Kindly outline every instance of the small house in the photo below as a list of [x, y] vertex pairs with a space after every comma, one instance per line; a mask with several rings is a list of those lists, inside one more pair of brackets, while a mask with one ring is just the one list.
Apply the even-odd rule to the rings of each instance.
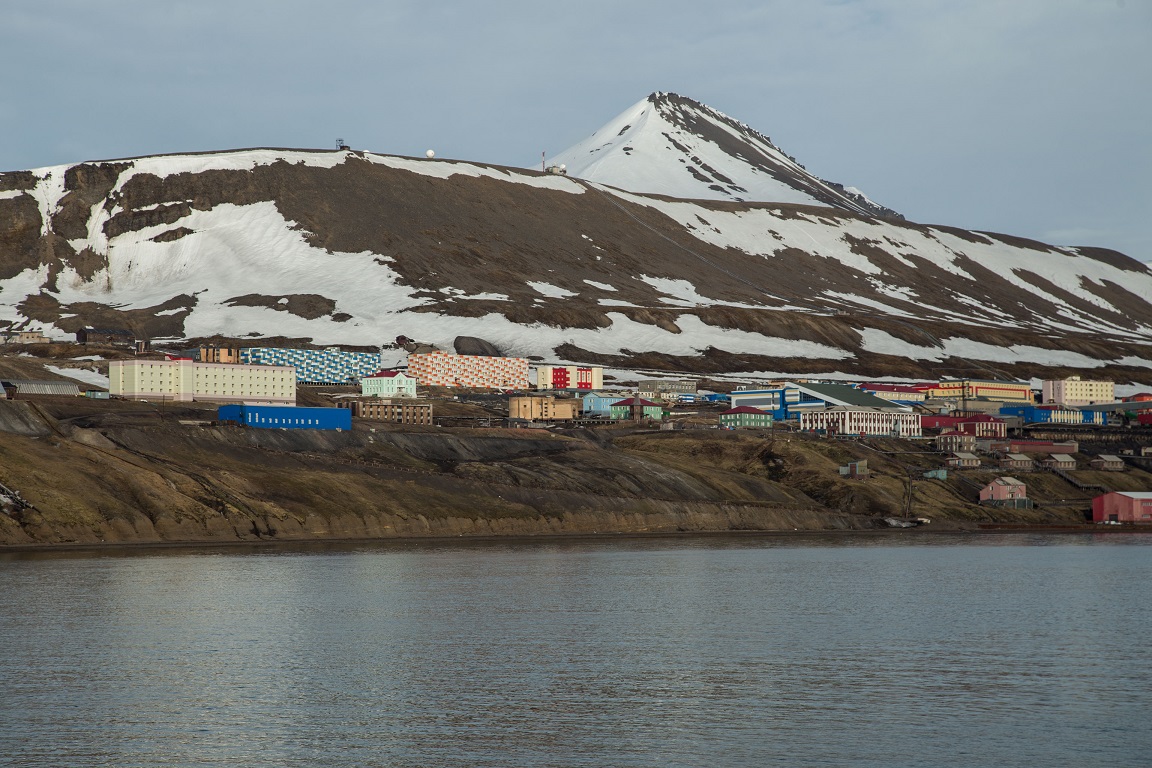
[[392, 370], [388, 371], [382, 371], [362, 377], [360, 381], [361, 392], [362, 396], [387, 398], [398, 397], [416, 397], [417, 378], [408, 376], [400, 371]]
[[870, 475], [867, 459], [847, 463], [847, 465], [839, 467], [839, 474], [850, 479], [867, 479]]
[[1021, 481], [1012, 477], [1001, 477], [994, 480], [983, 488], [979, 494], [979, 501], [980, 505], [1005, 506], [1023, 508], [1030, 508], [1033, 503], [1027, 498], [1026, 485]]
[[730, 428], [769, 428], [773, 426], [773, 416], [770, 412], [748, 406], [740, 406], [719, 413], [719, 423], [721, 427]]
[[1091, 460], [1089, 464], [1092, 469], [1107, 471], [1125, 471], [1125, 463], [1121, 457], [1114, 455], [1099, 455]]
[[1077, 469], [1077, 464], [1074, 458], [1068, 454], [1054, 454], [1049, 454], [1047, 458], [1041, 460], [1041, 464], [1046, 468], [1064, 471], [1069, 471]]
[[1152, 524], [1152, 492], [1125, 492], [1106, 493], [1093, 499], [1092, 506], [1093, 523], [1137, 523]]
[[998, 467], [1002, 469], [1024, 470], [1027, 471], [1033, 470], [1035, 466], [1034, 461], [1026, 455], [1018, 453], [1007, 453], [998, 460]]
[[964, 452], [958, 452], [952, 454], [946, 459], [947, 465], [951, 468], [961, 469], [966, 468], [977, 468], [981, 466], [981, 460], [975, 454]]

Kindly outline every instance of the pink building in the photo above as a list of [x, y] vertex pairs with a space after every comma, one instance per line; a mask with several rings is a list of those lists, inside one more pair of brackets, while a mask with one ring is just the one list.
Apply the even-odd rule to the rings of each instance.
[[1001, 477], [994, 480], [981, 490], [979, 496], [980, 504], [1002, 504], [1006, 502], [1013, 502], [1027, 499], [1026, 486], [1023, 482], [1011, 477]]
[[1152, 524], [1152, 492], [1113, 492], [1096, 497], [1092, 503], [1092, 509], [1093, 521], [1099, 523], [1104, 522], [1137, 523]]

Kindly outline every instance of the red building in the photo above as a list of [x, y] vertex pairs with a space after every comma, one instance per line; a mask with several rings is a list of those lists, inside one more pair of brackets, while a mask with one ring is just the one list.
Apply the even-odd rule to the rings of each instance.
[[1139, 523], [1152, 524], [1152, 492], [1113, 492], [1096, 497], [1092, 503], [1093, 522], [1099, 522]]
[[1028, 504], [1019, 502], [1027, 502], [1026, 485], [1021, 481], [1012, 477], [1000, 477], [991, 482], [980, 491], [979, 498], [981, 504], [1013, 506], [1031, 506]]
[[935, 415], [922, 417], [922, 428], [927, 429], [935, 429], [950, 430], [982, 438], [1006, 437], [1006, 423], [1001, 419], [985, 414], [976, 414], [968, 416], [951, 416]]

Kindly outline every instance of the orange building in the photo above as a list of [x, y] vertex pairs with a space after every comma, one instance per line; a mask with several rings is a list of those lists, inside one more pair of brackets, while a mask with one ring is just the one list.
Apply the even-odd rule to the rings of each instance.
[[412, 354], [408, 356], [408, 375], [417, 379], [421, 386], [505, 389], [527, 389], [529, 385], [529, 364], [526, 358], [517, 358], [458, 355], [437, 351], [428, 353]]

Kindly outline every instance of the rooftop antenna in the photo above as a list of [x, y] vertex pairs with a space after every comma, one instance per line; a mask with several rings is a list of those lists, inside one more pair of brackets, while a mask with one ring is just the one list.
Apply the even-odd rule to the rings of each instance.
[[546, 171], [546, 151], [542, 151], [542, 172]]
[[338, 150], [349, 150], [350, 148], [345, 142], [344, 138], [339, 138], [335, 141], [337, 141], [337, 146]]

